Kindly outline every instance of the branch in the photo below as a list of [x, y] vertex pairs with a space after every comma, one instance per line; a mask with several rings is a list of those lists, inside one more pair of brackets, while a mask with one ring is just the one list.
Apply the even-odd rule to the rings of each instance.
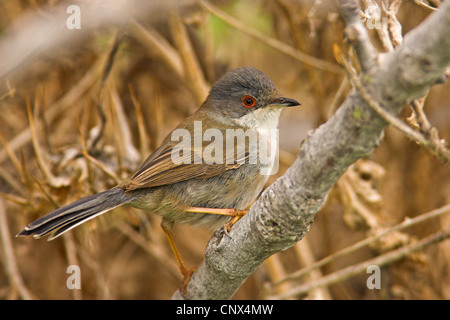
[[[265, 190], [246, 215], [234, 225], [230, 233], [231, 238], [224, 236], [222, 229], [215, 232], [206, 249], [205, 259], [192, 276], [184, 296], [177, 290], [172, 299], [228, 299], [233, 295], [252, 272], [266, 259], [274, 253], [287, 249], [303, 238], [310, 227], [315, 215], [323, 205], [331, 188], [350, 165], [358, 159], [370, 155], [381, 142], [384, 130], [388, 123], [373, 110], [359, 92], [354, 90], [346, 99], [331, 119], [319, 127], [303, 141], [296, 160], [286, 173]], [[394, 51], [379, 55], [375, 60], [370, 44], [360, 43], [360, 49], [368, 59], [365, 64], [364, 87], [388, 113], [398, 114], [405, 104], [424, 95], [441, 77], [450, 59], [450, 2], [446, 2], [439, 11], [434, 13], [405, 37], [404, 43]], [[356, 1], [347, 1], [341, 0], [341, 9], [356, 7]], [[366, 29], [358, 28], [358, 32], [366, 34]], [[360, 39], [369, 40], [364, 34]]]
[[[378, 113], [380, 117], [387, 121], [387, 122], [406, 136], [420, 145], [426, 148], [442, 160], [450, 164], [450, 151], [445, 146], [439, 137], [436, 129], [432, 130], [430, 128], [423, 133], [429, 133], [430, 137], [427, 137], [421, 132], [416, 131], [404, 123], [392, 114], [384, 109], [370, 94], [366, 89], [364, 85], [357, 75], [351, 67], [350, 63], [341, 57], [341, 64], [347, 72], [347, 75], [356, 89], [358, 90], [358, 94], [367, 102], [370, 107]], [[417, 106], [417, 99], [410, 103], [415, 106]], [[336, 53], [336, 55], [341, 55], [341, 53]], [[420, 119], [425, 119], [423, 115]], [[420, 110], [419, 108], [415, 108], [415, 110]], [[338, 49], [334, 48], [336, 52]]]
[[[420, 145], [425, 147], [442, 160], [450, 164], [450, 151], [446, 148], [444, 143], [439, 137], [436, 129], [430, 126], [421, 128], [421, 132], [417, 132], [405, 124], [388, 111], [383, 108], [365, 87], [363, 82], [350, 65], [350, 62], [345, 59], [339, 49], [335, 46], [335, 55], [340, 63], [346, 71], [348, 77], [354, 86], [370, 107], [378, 113], [384, 120]], [[355, 48], [364, 76], [368, 76], [374, 67], [374, 63], [377, 59], [375, 50], [369, 42], [367, 34], [360, 20], [356, 20], [358, 10], [354, 6], [348, 5], [341, 9], [347, 24], [346, 30], [347, 40], [354, 44]], [[393, 31], [395, 40], [394, 47], [398, 47], [403, 41], [400, 35]], [[395, 16], [396, 8], [392, 8], [392, 12], [389, 11], [389, 21], [397, 21]], [[411, 102], [415, 110], [420, 111], [419, 102], [415, 100]], [[422, 116], [417, 119], [425, 122], [426, 118], [424, 114], [418, 113]], [[447, 78], [447, 73], [445, 70], [442, 77]], [[442, 81], [440, 78], [436, 81]]]
[[341, 1], [340, 11], [346, 24], [345, 33], [346, 40], [354, 45], [361, 67], [362, 71], [366, 72], [374, 68], [377, 62], [377, 51], [370, 41], [369, 36], [363, 24], [360, 19], [359, 14], [360, 11], [357, 2], [351, 1]]

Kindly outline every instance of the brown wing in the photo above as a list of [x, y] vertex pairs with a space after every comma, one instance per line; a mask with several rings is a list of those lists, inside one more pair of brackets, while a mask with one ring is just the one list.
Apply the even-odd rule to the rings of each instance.
[[172, 153], [176, 144], [166, 141], [163, 145], [154, 152], [142, 165], [132, 177], [131, 179], [126, 182], [124, 186], [127, 191], [170, 184], [183, 181], [194, 178], [201, 179], [212, 177], [220, 174], [226, 171], [240, 167], [243, 163], [248, 162], [248, 154], [243, 155], [241, 159], [238, 160], [235, 152], [233, 161], [228, 161], [224, 158], [223, 164], [218, 163], [206, 164], [203, 157], [201, 163], [194, 163], [194, 157], [203, 154], [204, 145], [202, 148], [202, 153], [198, 150], [193, 149], [189, 154], [183, 155], [181, 163], [175, 163], [172, 159]]

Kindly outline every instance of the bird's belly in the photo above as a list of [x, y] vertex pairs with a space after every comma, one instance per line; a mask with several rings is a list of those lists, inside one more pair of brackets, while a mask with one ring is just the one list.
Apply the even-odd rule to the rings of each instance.
[[161, 216], [166, 220], [189, 225], [201, 227], [217, 227], [225, 223], [231, 217], [216, 214], [194, 213], [188, 213], [184, 211], [189, 207], [214, 208], [223, 208], [244, 210], [254, 201], [261, 191], [269, 177], [261, 174], [259, 165], [251, 164], [244, 164], [236, 169], [225, 172], [217, 176], [205, 179], [192, 179], [170, 185], [163, 186], [156, 188], [154, 192], [135, 201], [132, 205], [139, 208], [148, 209]]

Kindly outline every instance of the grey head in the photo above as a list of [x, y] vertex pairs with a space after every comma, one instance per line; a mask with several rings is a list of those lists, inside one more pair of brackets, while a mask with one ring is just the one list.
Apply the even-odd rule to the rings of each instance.
[[211, 90], [206, 104], [209, 108], [213, 108], [231, 118], [240, 118], [248, 114], [267, 107], [278, 109], [285, 107], [297, 106], [301, 104], [293, 99], [282, 97], [274, 83], [261, 71], [251, 66], [245, 66], [230, 71], [217, 80]]

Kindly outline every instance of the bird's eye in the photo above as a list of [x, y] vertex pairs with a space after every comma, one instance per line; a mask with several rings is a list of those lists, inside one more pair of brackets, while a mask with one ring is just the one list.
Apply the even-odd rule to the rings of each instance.
[[246, 95], [242, 97], [241, 102], [242, 100], [242, 105], [247, 108], [252, 108], [256, 103], [255, 98], [252, 97], [248, 95]]

